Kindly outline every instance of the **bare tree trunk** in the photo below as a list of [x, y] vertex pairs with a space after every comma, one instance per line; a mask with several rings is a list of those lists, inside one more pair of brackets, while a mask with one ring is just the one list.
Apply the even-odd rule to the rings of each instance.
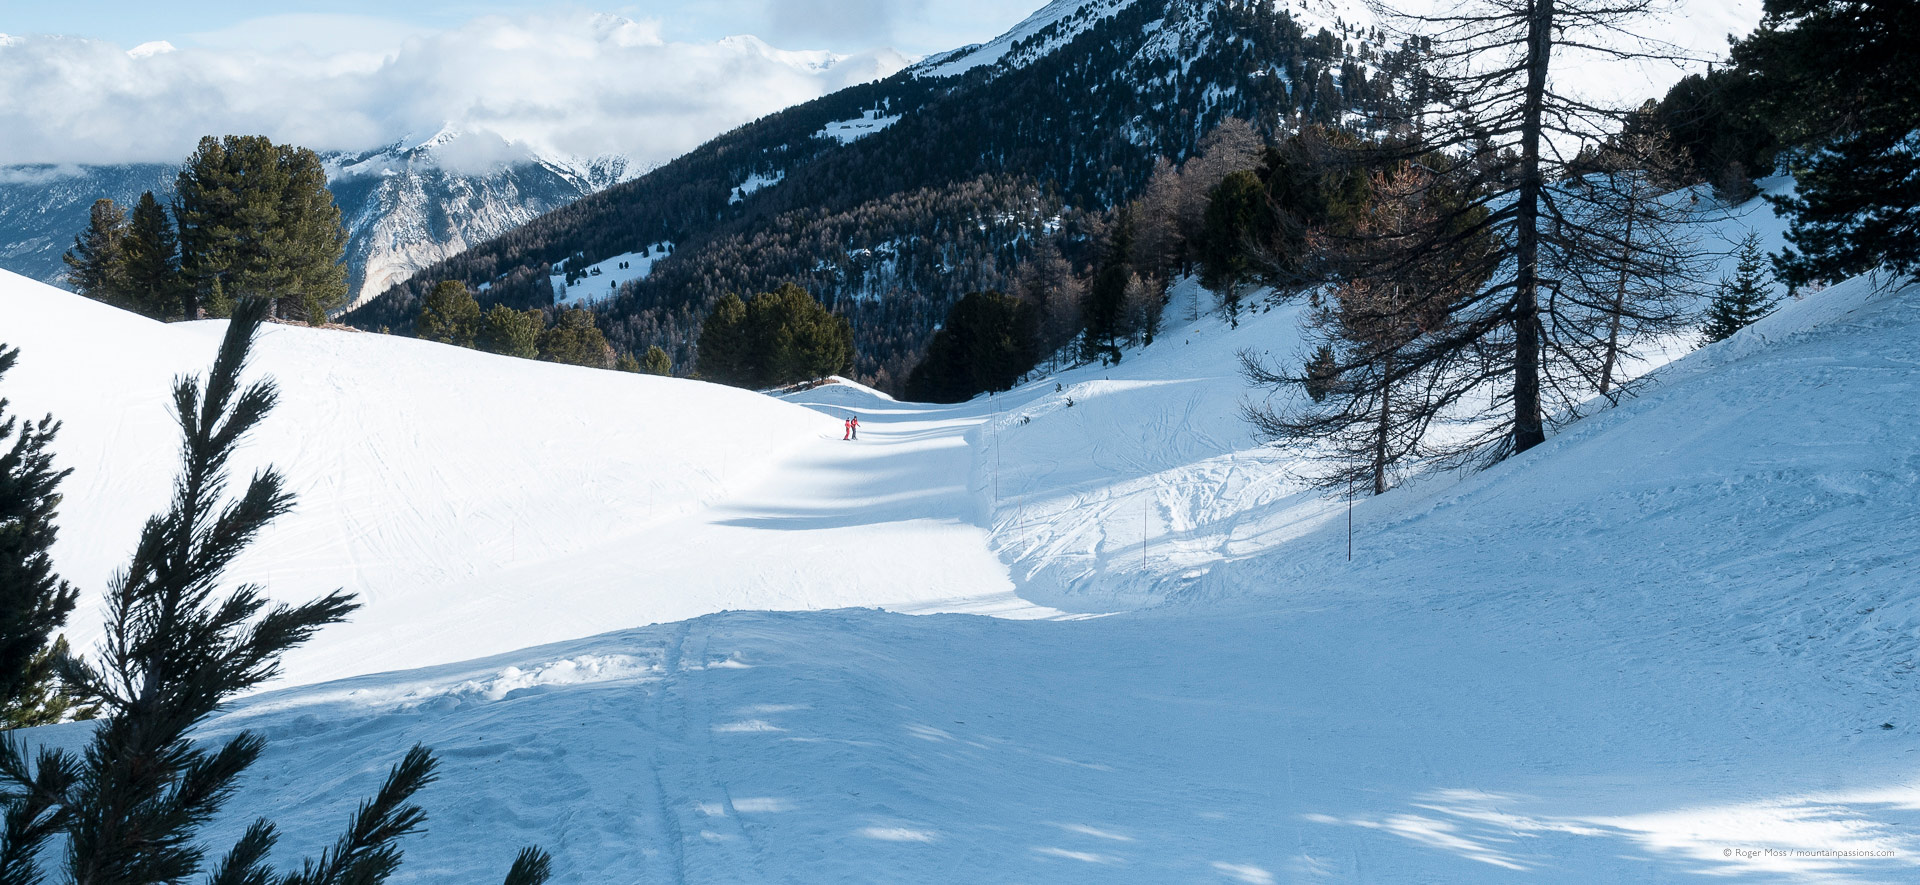
[[1609, 332], [1598, 390], [1601, 395], [1606, 396], [1610, 390], [1612, 376], [1618, 353], [1618, 340], [1626, 296], [1632, 252], [1633, 225], [1639, 209], [1639, 189], [1630, 184], [1622, 248], [1622, 255], [1615, 296], [1609, 318]]
[[1517, 454], [1545, 441], [1541, 396], [1541, 354], [1538, 257], [1539, 249], [1538, 223], [1543, 185], [1541, 156], [1542, 120], [1552, 36], [1553, 0], [1534, 0], [1529, 21], [1527, 59], [1528, 76], [1523, 107], [1520, 182], [1517, 206], [1517, 275], [1511, 322], [1515, 332], [1513, 449]]
[[[1392, 402], [1391, 398], [1392, 386], [1390, 383], [1381, 385], [1380, 415], [1374, 442], [1373, 473], [1373, 486], [1375, 496], [1382, 494], [1387, 490], [1386, 479], [1388, 439], [1390, 430]], [[1392, 359], [1389, 355], [1383, 367], [1383, 377], [1391, 377], [1392, 369]]]

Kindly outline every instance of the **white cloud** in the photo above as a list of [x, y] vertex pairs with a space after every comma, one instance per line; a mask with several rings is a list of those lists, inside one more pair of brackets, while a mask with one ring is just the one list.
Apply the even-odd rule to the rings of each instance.
[[[422, 141], [444, 130], [493, 136], [472, 141], [458, 161], [470, 163], [513, 151], [588, 157], [620, 153], [645, 166], [669, 159], [728, 129], [768, 113], [897, 70], [908, 60], [889, 49], [846, 56], [778, 50], [752, 38], [700, 43], [665, 41], [657, 22], [583, 13], [477, 19], [453, 30], [406, 35], [362, 17], [278, 16], [218, 32], [216, 46], [130, 53], [109, 42], [68, 37], [29, 37], [0, 41], [0, 163], [175, 162], [185, 157], [202, 134], [257, 133], [319, 149], [363, 150], [405, 139]], [[331, 38], [297, 44], [274, 36], [302, 30]], [[370, 38], [358, 47], [344, 37], [357, 26]]]
[[150, 41], [136, 46], [128, 51], [129, 56], [135, 58], [142, 58], [154, 55], [175, 51], [176, 47], [166, 41]]

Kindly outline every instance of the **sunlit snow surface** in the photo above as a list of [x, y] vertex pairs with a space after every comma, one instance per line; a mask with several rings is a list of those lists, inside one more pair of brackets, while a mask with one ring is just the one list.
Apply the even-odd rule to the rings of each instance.
[[[237, 476], [268, 460], [284, 472], [301, 500], [236, 566], [235, 579], [258, 581], [278, 598], [310, 597], [343, 586], [361, 595], [364, 610], [288, 661], [288, 677], [303, 682], [439, 663], [732, 608], [802, 609], [887, 604], [933, 610], [1022, 609], [1004, 566], [992, 556], [965, 478], [971, 458], [961, 417], [922, 422], [891, 447], [843, 445], [841, 420], [810, 409], [719, 385], [519, 360], [404, 338], [270, 324], [257, 345], [253, 374], [277, 379], [282, 401], [240, 456]], [[64, 423], [55, 452], [74, 472], [63, 487], [58, 568], [88, 594], [67, 633], [84, 647], [97, 635], [99, 592], [128, 555], [144, 518], [164, 507], [177, 460], [178, 432], [166, 403], [173, 376], [206, 372], [225, 323], [158, 324], [10, 274], [0, 273], [0, 340], [21, 348], [20, 363], [0, 384], [18, 414], [56, 413]], [[885, 438], [885, 416], [871, 415], [869, 435]]]
[[[259, 362], [289, 389], [250, 455], [272, 455], [308, 497], [242, 571], [290, 599], [342, 584], [369, 594], [369, 609], [295, 658], [296, 679], [418, 663], [429, 667], [285, 689], [248, 699], [209, 727], [209, 736], [256, 728], [270, 747], [215, 839], [228, 843], [255, 812], [280, 820], [286, 853], [317, 851], [412, 741], [439, 748], [445, 777], [421, 797], [432, 818], [397, 882], [495, 879], [521, 843], [545, 844], [563, 882], [1620, 882], [1627, 881], [1898, 882], [1920, 877], [1920, 724], [1911, 718], [1919, 653], [1920, 289], [1863, 278], [1793, 301], [1751, 329], [1658, 371], [1637, 397], [1562, 430], [1545, 445], [1481, 473], [1429, 478], [1354, 507], [1351, 562], [1342, 505], [1302, 491], [1285, 453], [1257, 447], [1231, 408], [1249, 394], [1231, 368], [1235, 352], [1299, 348], [1291, 307], [1255, 313], [1234, 330], [1176, 300], [1160, 340], [1112, 368], [1084, 367], [956, 407], [900, 403], [844, 383], [773, 399], [705, 385], [545, 366], [376, 336], [275, 328]], [[166, 374], [203, 366], [218, 326], [157, 328], [11, 277], [0, 277], [0, 336], [26, 349], [3, 388], [21, 412], [60, 411], [69, 483], [59, 564], [91, 591], [129, 546], [140, 517], [161, 503], [174, 451], [161, 400]], [[1037, 620], [897, 612], [1005, 608]], [[1772, 856], [1767, 850], [1892, 852], [1877, 858]], [[861, 417], [861, 441], [840, 440], [846, 414]], [[73, 743], [84, 725], [35, 733]]]

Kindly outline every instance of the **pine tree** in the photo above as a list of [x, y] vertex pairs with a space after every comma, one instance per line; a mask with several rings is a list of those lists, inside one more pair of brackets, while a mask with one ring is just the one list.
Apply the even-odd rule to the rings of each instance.
[[640, 374], [643, 370], [640, 361], [628, 352], [620, 352], [616, 359], [614, 367], [616, 371]]
[[467, 347], [475, 346], [481, 323], [481, 312], [477, 301], [463, 282], [441, 281], [423, 301], [421, 312], [415, 328], [416, 338]]
[[14, 701], [10, 708], [0, 709], [0, 729], [33, 727], [71, 721], [89, 720], [97, 717], [98, 709], [87, 699], [78, 695], [60, 678], [59, 668], [72, 654], [65, 636], [60, 635], [28, 663], [29, 680], [22, 695]]
[[128, 229], [125, 213], [110, 199], [95, 200], [90, 212], [88, 230], [76, 237], [73, 248], [61, 257], [69, 269], [67, 280], [77, 293], [90, 298], [125, 308], [127, 289], [125, 242]]
[[849, 371], [854, 355], [851, 326], [845, 318], [832, 313], [798, 285], [786, 282], [774, 291], [758, 293], [746, 302], [730, 294], [718, 300], [703, 322], [698, 344], [698, 371], [701, 378], [735, 386], [761, 388], [784, 385]]
[[981, 392], [1008, 390], [1039, 361], [1037, 341], [1039, 322], [1037, 311], [1029, 304], [997, 292], [972, 292], [960, 299], [949, 312], [941, 330], [935, 333], [925, 357], [911, 372], [904, 388], [908, 398], [926, 402], [961, 402]]
[[1266, 201], [1264, 188], [1255, 172], [1244, 170], [1229, 174], [1209, 195], [1200, 249], [1201, 283], [1219, 295], [1223, 312], [1231, 326], [1237, 327], [1240, 310], [1241, 289], [1249, 282], [1253, 268], [1250, 256], [1260, 232], [1259, 227]]
[[[106, 715], [82, 754], [44, 747], [32, 756], [10, 735], [0, 735], [0, 881], [20, 885], [44, 880], [42, 865], [59, 859], [63, 880], [79, 885], [169, 885], [199, 876], [206, 862], [196, 836], [220, 811], [265, 745], [260, 735], [244, 731], [209, 749], [192, 740], [193, 731], [232, 698], [278, 675], [282, 655], [358, 607], [351, 594], [336, 592], [300, 606], [270, 605], [257, 586], [245, 585], [218, 596], [221, 575], [266, 525], [293, 505], [280, 474], [270, 468], [255, 473], [238, 499], [226, 500], [227, 465], [235, 448], [276, 403], [271, 381], [240, 385], [249, 347], [268, 309], [262, 300], [238, 303], [210, 376], [176, 381], [177, 417], [184, 432], [183, 465], [169, 510], [146, 523], [128, 567], [109, 586], [107, 635], [97, 665], [69, 659], [61, 667], [68, 682], [101, 700]], [[251, 825], [207, 880], [218, 885], [334, 885], [383, 883], [401, 863], [398, 840], [419, 831], [426, 815], [410, 798], [433, 780], [433, 757], [417, 745], [395, 766], [374, 798], [361, 806], [336, 846], [285, 875], [266, 864], [278, 834], [265, 819]], [[543, 852], [521, 852], [508, 881], [538, 883], [550, 866]], [[46, 849], [56, 837], [64, 843], [58, 853]]]
[[1732, 48], [1733, 61], [1757, 94], [1757, 104], [1764, 121], [1794, 147], [1794, 193], [1767, 197], [1790, 218], [1789, 245], [1778, 261], [1782, 281], [1793, 286], [1836, 281], [1884, 266], [1897, 275], [1920, 271], [1920, 156], [1915, 134], [1920, 128], [1920, 67], [1913, 60], [1913, 35], [1920, 32], [1920, 4], [1882, 0], [1766, 0], [1761, 26]]
[[785, 385], [850, 371], [854, 354], [851, 326], [846, 318], [835, 315], [799, 286], [789, 282], [768, 293], [758, 293], [747, 305], [747, 319], [758, 367], [753, 387], [767, 387]]
[[659, 376], [671, 376], [673, 367], [672, 359], [664, 349], [657, 345], [651, 345], [647, 350], [644, 358], [641, 362], [640, 369], [648, 374]]
[[1081, 358], [1110, 360], [1116, 363], [1121, 359], [1120, 341], [1127, 337], [1127, 297], [1129, 284], [1136, 278], [1131, 265], [1133, 246], [1133, 225], [1130, 211], [1123, 206], [1116, 214], [1116, 221], [1099, 265], [1086, 289], [1081, 311], [1085, 327]]
[[206, 282], [203, 302], [196, 308], [191, 306], [196, 300], [194, 284], [188, 280], [183, 289], [190, 317], [197, 317], [203, 314], [206, 318], [229, 318], [232, 314], [236, 303], [228, 294], [225, 284], [218, 276]]
[[1748, 233], [1736, 251], [1737, 263], [1734, 275], [1722, 281], [1709, 305], [1702, 333], [1705, 344], [1724, 340], [1771, 312], [1778, 301], [1772, 296], [1767, 263], [1757, 233]]
[[752, 382], [749, 332], [745, 302], [733, 293], [728, 293], [716, 301], [702, 322], [697, 345], [697, 377], [718, 383], [739, 386], [750, 386]]
[[599, 328], [591, 311], [582, 309], [572, 309], [562, 312], [554, 325], [540, 335], [539, 359], [552, 362], [606, 369], [612, 369], [616, 360], [613, 349]]
[[1200, 257], [1194, 253], [1205, 236], [1206, 219], [1211, 194], [1233, 173], [1254, 168], [1258, 163], [1264, 146], [1261, 134], [1247, 120], [1230, 118], [1223, 121], [1199, 141], [1195, 155], [1181, 166], [1179, 193], [1176, 203], [1179, 216], [1178, 226], [1191, 259]]
[[535, 360], [539, 353], [538, 347], [540, 335], [544, 327], [544, 315], [537, 309], [518, 311], [497, 303], [485, 313], [479, 324], [476, 340], [477, 348], [493, 353]]
[[149, 191], [143, 193], [135, 207], [124, 243], [126, 288], [126, 297], [136, 311], [153, 318], [165, 320], [183, 316], [177, 234], [165, 209]]
[[319, 158], [309, 149], [277, 144], [262, 136], [204, 137], [177, 177], [175, 214], [185, 276], [190, 284], [190, 309], [218, 283], [227, 298], [258, 297], [272, 299], [280, 316], [299, 316], [315, 326], [326, 322], [326, 312], [346, 305], [345, 234]]
[[[48, 702], [58, 697], [47, 690], [54, 673], [55, 657], [50, 654], [50, 641], [75, 606], [78, 592], [53, 572], [49, 552], [58, 532], [53, 522], [60, 499], [58, 486], [72, 471], [55, 469], [49, 446], [60, 427], [49, 415], [34, 423], [6, 414], [7, 400], [0, 398], [0, 729], [40, 724], [49, 720]], [[19, 350], [0, 345], [0, 378], [16, 364]]]

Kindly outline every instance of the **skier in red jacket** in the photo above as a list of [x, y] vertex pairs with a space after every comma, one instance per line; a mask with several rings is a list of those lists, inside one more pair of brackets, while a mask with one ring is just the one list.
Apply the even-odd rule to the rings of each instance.
[[848, 439], [857, 440], [858, 428], [860, 423], [856, 415], [848, 417]]
[[843, 420], [843, 429], [844, 427], [843, 441], [852, 440], [853, 430], [853, 419], [849, 417]]

